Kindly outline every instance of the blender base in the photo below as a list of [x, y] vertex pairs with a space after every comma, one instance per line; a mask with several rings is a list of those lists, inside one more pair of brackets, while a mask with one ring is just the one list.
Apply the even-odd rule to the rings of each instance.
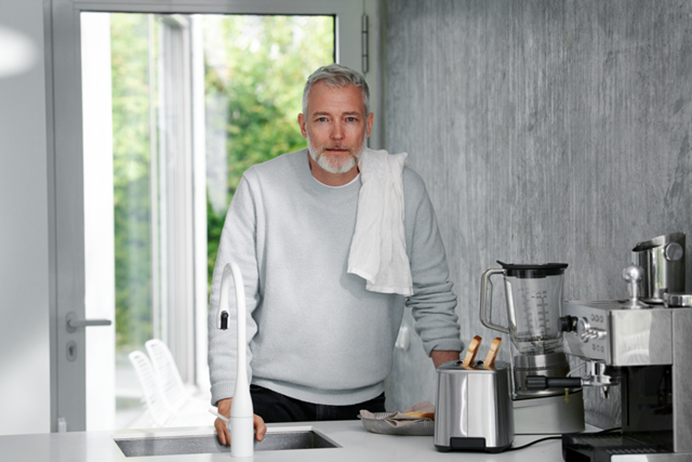
[[515, 434], [557, 434], [583, 432], [585, 428], [584, 415], [583, 390], [568, 393], [570, 398], [566, 404], [564, 394], [552, 396], [513, 400], [514, 411]]

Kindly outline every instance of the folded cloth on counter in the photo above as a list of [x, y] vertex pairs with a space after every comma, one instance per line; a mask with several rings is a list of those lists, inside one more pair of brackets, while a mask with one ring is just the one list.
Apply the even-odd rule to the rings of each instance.
[[402, 175], [407, 153], [390, 154], [385, 150], [372, 150], [366, 147], [358, 164], [360, 172], [362, 185], [359, 194], [356, 226], [350, 249], [348, 264], [348, 273], [356, 274], [366, 280], [366, 290], [383, 293], [396, 293], [406, 296], [413, 295], [410, 266], [406, 251], [404, 223], [404, 199]]
[[427, 401], [423, 401], [408, 408], [403, 411], [399, 411], [388, 414], [384, 414], [380, 413], [376, 415], [366, 410], [361, 410], [360, 415], [362, 418], [376, 420], [381, 420], [394, 427], [400, 427], [428, 421], [434, 420], [434, 405]]

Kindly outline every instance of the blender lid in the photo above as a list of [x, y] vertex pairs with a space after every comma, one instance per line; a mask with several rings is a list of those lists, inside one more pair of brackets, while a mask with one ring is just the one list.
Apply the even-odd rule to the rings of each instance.
[[523, 278], [542, 278], [548, 276], [560, 275], [564, 274], [564, 270], [569, 266], [565, 263], [528, 264], [510, 264], [502, 262], [498, 260], [497, 263], [500, 264], [505, 271], [507, 276]]

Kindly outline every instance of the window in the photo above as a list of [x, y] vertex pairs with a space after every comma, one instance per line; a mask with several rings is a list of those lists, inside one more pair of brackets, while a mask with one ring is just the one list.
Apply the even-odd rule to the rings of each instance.
[[[173, 353], [183, 378], [208, 390], [206, 363], [206, 316], [209, 285], [226, 211], [243, 172], [251, 165], [305, 147], [297, 122], [297, 114], [302, 111], [302, 89], [307, 75], [319, 66], [334, 62], [334, 16], [236, 15], [164, 15], [125, 13], [83, 13], [83, 22], [105, 20], [110, 26], [110, 79], [112, 83], [112, 177], [115, 301], [116, 404], [119, 428], [126, 426], [139, 415], [140, 403], [136, 378], [127, 357], [131, 351], [144, 348], [144, 342], [153, 337], [164, 339]], [[102, 101], [104, 96], [85, 95], [85, 100]]]
[[[154, 13], [181, 26], [197, 17], [189, 14], [247, 14], [327, 16], [333, 18], [335, 32], [334, 59], [354, 69], [362, 69], [364, 11], [370, 15], [369, 70], [365, 75], [370, 84], [372, 111], [379, 115], [379, 88], [377, 20], [378, 3], [374, 0], [347, 2], [336, 0], [254, 0], [190, 2], [186, 0], [158, 2], [99, 0], [52, 0], [49, 6], [47, 69], [50, 83], [47, 87], [48, 141], [49, 212], [51, 361], [51, 430], [105, 430], [114, 428], [113, 419], [115, 406], [112, 387], [114, 370], [115, 327], [95, 327], [71, 331], [65, 328], [65, 318], [71, 313], [78, 318], [115, 318], [114, 261], [114, 225], [113, 205], [101, 202], [114, 194], [112, 125], [116, 123], [112, 118], [110, 90], [102, 84], [111, 81], [110, 51], [111, 41], [109, 22], [88, 27], [83, 18], [102, 13]], [[204, 314], [188, 307], [194, 314], [194, 338], [195, 349], [185, 348], [185, 352], [193, 351], [194, 377], [199, 380], [206, 378], [199, 366], [206, 366], [206, 349], [196, 343], [206, 339]], [[206, 252], [194, 250], [195, 300], [201, 299], [206, 310], [206, 277], [196, 277], [207, 272]], [[198, 227], [206, 223], [206, 188], [202, 187], [202, 194], [192, 194], [201, 205], [195, 205], [195, 233], [205, 235]], [[156, 127], [156, 138], [150, 137], [158, 150], [165, 141], [158, 129], [161, 112], [156, 105], [156, 111], [149, 113], [149, 127]], [[200, 28], [193, 26], [188, 35], [191, 55], [187, 58], [199, 63], [203, 54], [195, 53]], [[205, 145], [196, 134], [205, 132], [194, 125], [190, 142], [199, 153]], [[148, 59], [155, 61], [150, 77], [159, 83], [158, 51]], [[190, 83], [204, 81], [193, 74], [204, 67], [202, 58], [202, 66], [191, 64]], [[152, 316], [152, 332], [156, 329], [153, 322], [161, 319], [161, 328], [168, 322], [163, 311]], [[371, 147], [380, 147], [378, 132], [376, 128], [368, 141]], [[197, 98], [190, 101], [192, 111], [206, 115]], [[149, 239], [160, 239], [154, 249], [163, 248], [161, 235], [156, 231]], [[155, 50], [164, 50], [157, 31], [151, 40], [158, 40]], [[191, 124], [198, 124], [205, 119], [188, 114]], [[163, 99], [157, 89], [153, 100], [158, 106]], [[196, 178], [207, 170], [197, 167], [192, 170]], [[194, 178], [192, 188], [198, 188], [206, 182]], [[148, 185], [158, 191], [163, 187], [150, 180]], [[204, 239], [194, 239], [195, 244], [204, 243]], [[139, 252], [147, 254], [151, 249], [143, 248]], [[155, 171], [160, 170], [160, 157]], [[159, 213], [156, 223], [163, 221]], [[170, 271], [170, 259], [165, 268]]]

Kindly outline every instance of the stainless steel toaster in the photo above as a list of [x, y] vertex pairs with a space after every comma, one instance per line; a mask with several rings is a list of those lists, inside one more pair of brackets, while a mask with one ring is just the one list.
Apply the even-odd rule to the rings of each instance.
[[508, 363], [499, 361], [491, 368], [484, 368], [481, 362], [471, 366], [463, 366], [461, 361], [450, 361], [437, 368], [438, 382], [434, 431], [434, 444], [438, 451], [470, 451], [501, 452], [512, 444], [515, 436], [514, 418], [511, 394], [511, 382], [510, 367]]

